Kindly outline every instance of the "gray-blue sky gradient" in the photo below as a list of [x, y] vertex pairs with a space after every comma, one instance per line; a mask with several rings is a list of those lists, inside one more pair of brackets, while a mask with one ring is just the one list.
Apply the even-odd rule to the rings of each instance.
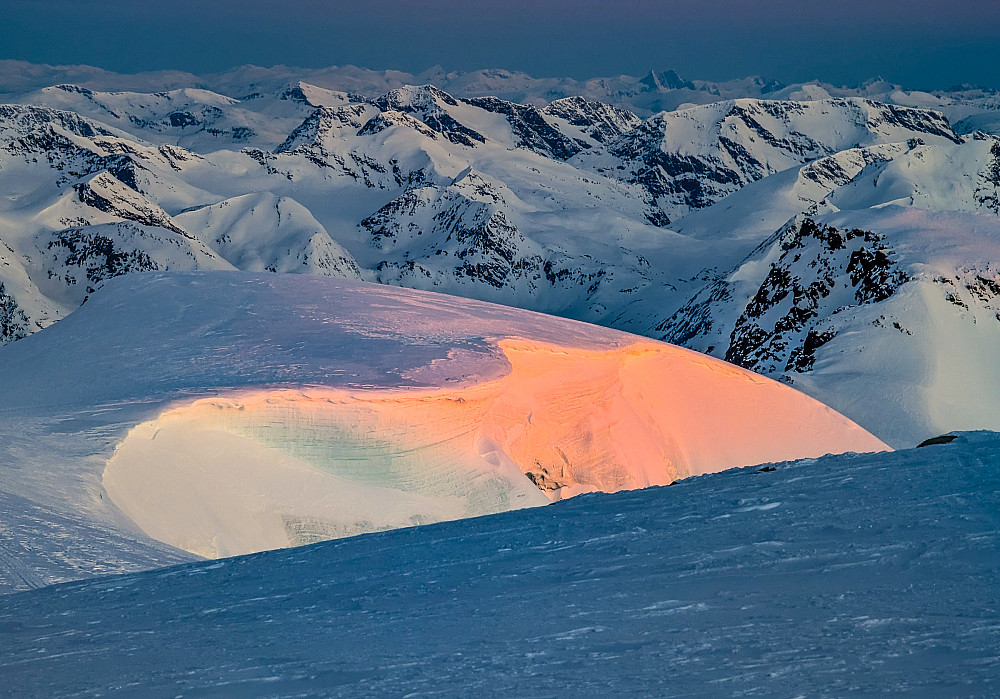
[[308, 0], [6, 0], [0, 4], [0, 57], [54, 64], [88, 64], [123, 72], [174, 68], [199, 73], [217, 71], [244, 64], [316, 67], [351, 64], [377, 69], [394, 68], [415, 73], [437, 64], [453, 70], [499, 67], [523, 70], [536, 76], [592, 77], [673, 68], [691, 78], [722, 79], [760, 74], [788, 82], [815, 78], [850, 85], [876, 74], [911, 87], [944, 87], [962, 82], [1000, 87], [1000, 0], [629, 0], [504, 0], [372, 0], [368, 2]]

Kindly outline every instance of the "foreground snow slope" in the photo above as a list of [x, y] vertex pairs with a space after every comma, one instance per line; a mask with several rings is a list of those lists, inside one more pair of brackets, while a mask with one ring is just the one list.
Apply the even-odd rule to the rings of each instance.
[[950, 444], [887, 454], [848, 455], [730, 471], [684, 481], [673, 487], [576, 498], [543, 508], [379, 534], [0, 597], [0, 674], [5, 695], [376, 696], [440, 693], [445, 695], [606, 696], [611, 694], [671, 696], [995, 696], [1000, 690], [1000, 613], [996, 605], [1000, 535], [1000, 434], [966, 433]]
[[24, 588], [106, 572], [152, 567], [184, 559], [178, 548], [208, 557], [231, 554], [545, 503], [563, 494], [640, 487], [735, 465], [843, 451], [884, 449], [882, 443], [832, 410], [794, 390], [698, 353], [586, 324], [439, 294], [312, 276], [213, 272], [140, 274], [111, 281], [65, 321], [0, 350], [0, 526], [0, 573], [4, 587]]

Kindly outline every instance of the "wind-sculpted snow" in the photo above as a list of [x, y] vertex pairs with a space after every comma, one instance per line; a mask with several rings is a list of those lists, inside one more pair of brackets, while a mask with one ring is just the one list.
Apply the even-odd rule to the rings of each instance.
[[108, 577], [0, 598], [0, 675], [10, 696], [402, 696], [423, 694], [533, 696], [880, 696], [977, 697], [997, 695], [1000, 645], [996, 591], [1000, 585], [996, 556], [1000, 540], [1000, 434], [966, 434], [931, 446], [888, 454], [837, 456], [730, 471], [682, 481], [673, 487], [576, 498], [539, 508], [129, 575]]
[[21, 573], [0, 567], [0, 585], [24, 587], [23, 578], [48, 583], [86, 577], [97, 571], [141, 569], [187, 550], [206, 555], [219, 555], [508, 509], [590, 490], [634, 488], [735, 465], [832, 452], [885, 448], [880, 441], [841, 416], [793, 389], [697, 353], [595, 326], [471, 300], [385, 286], [303, 275], [153, 272], [111, 279], [74, 314], [47, 330], [0, 349], [0, 454], [0, 491], [60, 521], [58, 537], [24, 519], [25, 506], [0, 513], [0, 522], [11, 531]]
[[534, 506], [585, 492], [642, 488], [733, 466], [850, 450], [884, 450], [883, 444], [837, 414], [780, 385], [675, 347], [647, 342], [601, 353], [519, 339], [499, 341], [511, 369], [503, 378], [458, 389], [386, 391], [340, 390], [319, 387], [296, 391], [248, 392], [206, 399], [172, 410], [134, 429], [117, 448], [102, 477], [112, 501], [152, 537], [205, 557], [232, 555], [367, 532]]

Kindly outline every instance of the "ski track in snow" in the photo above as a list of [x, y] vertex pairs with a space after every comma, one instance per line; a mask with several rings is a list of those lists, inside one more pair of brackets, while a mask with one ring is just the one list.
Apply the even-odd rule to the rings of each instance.
[[682, 481], [674, 487], [575, 498], [552, 506], [74, 584], [0, 597], [0, 696], [415, 696], [428, 695], [605, 696], [611, 692], [664, 696], [995, 696], [1000, 689], [1000, 620], [996, 600], [1000, 538], [1000, 434], [967, 433], [952, 444], [880, 455], [848, 455], [778, 464], [776, 470], [744, 468]]

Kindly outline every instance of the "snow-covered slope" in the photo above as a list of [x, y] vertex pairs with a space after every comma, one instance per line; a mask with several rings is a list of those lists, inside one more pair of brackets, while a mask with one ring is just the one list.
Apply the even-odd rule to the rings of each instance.
[[295, 200], [265, 192], [248, 194], [224, 200], [218, 203], [179, 214], [175, 220], [188, 230], [211, 234], [213, 238], [203, 241], [237, 269], [262, 272], [303, 273], [359, 279], [361, 272], [351, 255], [335, 242], [309, 211]]
[[100, 92], [70, 84], [56, 85], [18, 96], [18, 101], [74, 113], [115, 127], [157, 144], [170, 144], [201, 152], [246, 146], [273, 148], [317, 107], [338, 107], [361, 99], [300, 82], [289, 85], [271, 94], [253, 93], [239, 95], [239, 99], [202, 89], [189, 88], [152, 92]]
[[621, 177], [642, 186], [653, 204], [650, 220], [666, 225], [693, 209], [706, 208], [751, 182], [846, 149], [908, 141], [919, 137], [930, 143], [960, 143], [944, 116], [933, 112], [898, 107], [860, 99], [843, 99], [802, 102], [746, 99], [719, 103], [656, 115], [601, 149], [579, 155], [574, 162], [598, 172], [625, 170]]
[[607, 329], [455, 297], [314, 276], [211, 272], [182, 274], [157, 272], [114, 279], [63, 322], [0, 350], [0, 445], [6, 451], [0, 470], [0, 524], [9, 535], [0, 545], [2, 586], [18, 588], [177, 561], [182, 549], [204, 556], [219, 556], [541, 504], [580, 492], [642, 487], [736, 465], [846, 451], [885, 449], [880, 441], [827, 407], [785, 386], [700, 354]]
[[[369, 103], [301, 83], [276, 94], [254, 93], [241, 101], [198, 90], [151, 94], [94, 92], [62, 86], [24, 97], [77, 111], [10, 106], [3, 113], [7, 172], [17, 199], [0, 225], [0, 237], [28, 262], [36, 252], [11, 243], [41, 222], [52, 231], [92, 220], [91, 211], [51, 205], [71, 187], [84, 187], [97, 174], [106, 189], [118, 179], [118, 196], [80, 199], [85, 208], [107, 200], [103, 213], [148, 225], [188, 231], [217, 257], [241, 268], [334, 272], [396, 284], [429, 288], [565, 314], [592, 321], [609, 322], [645, 290], [660, 304], [682, 301], [688, 280], [719, 250], [730, 249], [723, 237], [713, 249], [656, 228], [692, 207], [704, 207], [746, 183], [845, 147], [912, 141], [950, 142], [956, 138], [938, 114], [847, 100], [810, 103], [733, 102], [658, 117], [643, 123], [626, 110], [580, 99], [561, 99], [542, 109], [491, 98], [459, 100], [432, 86], [398, 88]], [[275, 129], [288, 128], [285, 138], [229, 139], [227, 149], [219, 145], [223, 127], [205, 126], [201, 117], [168, 119], [196, 102], [212, 112], [212, 124], [233, 123], [251, 112]], [[263, 202], [272, 198], [297, 211], [311, 231], [262, 235], [273, 223]], [[211, 145], [187, 138], [193, 127], [214, 129]], [[84, 296], [51, 289], [48, 300], [57, 304]], [[30, 326], [51, 322], [26, 311]], [[178, 263], [162, 257], [156, 268], [174, 268]], [[39, 305], [46, 299], [25, 299], [22, 306]], [[286, 120], [298, 110], [296, 127]]]
[[1000, 580], [996, 559], [1000, 526], [1000, 435], [964, 434], [949, 444], [878, 455], [846, 455], [715, 474], [638, 492], [584, 496], [543, 508], [360, 537], [311, 546], [84, 582], [0, 597], [0, 691], [12, 696], [149, 695], [330, 696], [398, 696], [424, 693], [529, 696], [926, 696], [979, 697], [997, 694], [1000, 641], [996, 595]]
[[983, 135], [962, 144], [904, 145], [850, 150], [811, 163], [794, 173], [753, 184], [711, 209], [684, 218], [681, 229], [692, 236], [706, 236], [722, 221], [740, 222], [735, 234], [746, 239], [766, 236], [757, 249], [731, 268], [708, 278], [704, 286], [647, 333], [703, 351], [792, 383], [845, 412], [895, 445], [913, 445], [929, 434], [955, 428], [996, 428], [1000, 407], [992, 397], [1000, 393], [996, 368], [997, 258], [1000, 251], [998, 140]]

